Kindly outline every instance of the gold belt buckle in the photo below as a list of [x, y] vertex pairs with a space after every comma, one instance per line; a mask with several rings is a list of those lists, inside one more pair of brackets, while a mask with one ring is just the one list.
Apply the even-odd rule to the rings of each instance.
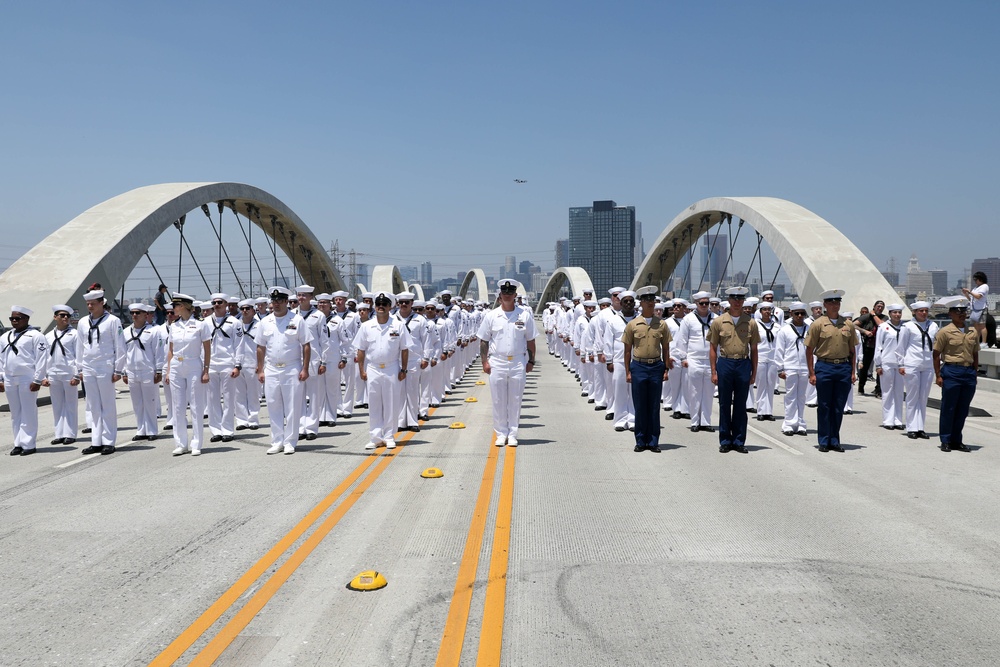
[[508, 355], [507, 358], [508, 361], [512, 361], [513, 360], [513, 356], [512, 355]]
[[383, 363], [379, 363], [378, 365], [379, 369], [384, 369], [386, 366], [387, 365]]
[[182, 362], [184, 361], [184, 357], [182, 356], [176, 356], [175, 359], [180, 362]]
[[286, 367], [287, 364], [285, 363], [276, 363], [273, 365], [277, 368], [282, 368]]

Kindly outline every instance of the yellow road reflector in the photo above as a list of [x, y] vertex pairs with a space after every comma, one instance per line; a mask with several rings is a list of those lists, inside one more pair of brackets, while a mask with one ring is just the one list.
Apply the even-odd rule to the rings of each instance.
[[385, 587], [388, 583], [386, 579], [381, 573], [372, 570], [362, 572], [355, 577], [351, 582], [347, 584], [347, 589], [358, 591], [371, 591], [380, 589]]
[[481, 386], [485, 385], [487, 383], [484, 381], [480, 380], [475, 382], [476, 385]]
[[478, 398], [470, 396], [465, 399], [465, 402], [470, 403], [478, 402]]
[[466, 428], [466, 425], [461, 422], [457, 421], [450, 424], [449, 428], [452, 429], [462, 429]]
[[438, 478], [443, 477], [443, 472], [438, 468], [429, 468], [422, 472], [420, 477], [427, 478]]

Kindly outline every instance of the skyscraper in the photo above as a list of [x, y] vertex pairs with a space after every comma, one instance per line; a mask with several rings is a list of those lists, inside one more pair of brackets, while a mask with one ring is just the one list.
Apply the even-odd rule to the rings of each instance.
[[702, 287], [709, 291], [715, 291], [725, 277], [723, 274], [729, 249], [728, 242], [728, 236], [724, 234], [707, 234], [702, 237], [701, 250], [701, 264], [704, 277]]
[[636, 217], [634, 206], [618, 206], [613, 200], [593, 201], [592, 207], [573, 207], [569, 209], [569, 266], [578, 266], [586, 270], [597, 292], [602, 294], [614, 285], [629, 287], [635, 273]]
[[950, 294], [947, 283], [948, 283], [948, 272], [945, 270], [930, 270], [929, 273], [931, 278], [933, 294], [937, 296], [946, 296]]
[[981, 271], [987, 276], [987, 282], [991, 287], [991, 292], [996, 288], [1000, 288], [1000, 258], [993, 257], [984, 259], [975, 259], [972, 264], [971, 270], [972, 274]]
[[420, 267], [420, 285], [429, 285], [433, 283], [432, 272], [432, 263], [428, 261], [421, 264]]
[[569, 243], [568, 239], [557, 239], [555, 247], [555, 268], [561, 268], [569, 265]]

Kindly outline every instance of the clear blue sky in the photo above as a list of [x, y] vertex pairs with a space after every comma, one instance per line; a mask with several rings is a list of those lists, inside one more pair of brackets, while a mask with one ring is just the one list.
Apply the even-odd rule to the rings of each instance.
[[4, 3], [0, 25], [0, 147], [5, 241], [0, 267], [90, 206], [134, 187], [165, 181], [231, 180], [251, 183], [276, 195], [300, 215], [320, 238], [404, 264], [432, 260], [437, 276], [478, 265], [494, 271], [509, 253], [551, 268], [554, 241], [567, 233], [567, 208], [607, 198], [636, 206], [649, 245], [675, 215], [704, 196], [752, 195], [785, 197], [819, 213], [849, 236], [881, 269], [891, 254], [904, 263], [914, 251], [925, 268], [944, 267], [956, 275], [976, 257], [1000, 255], [1000, 226], [996, 221], [1000, 4], [989, 2], [514, 2], [157, 3], [123, 2]]

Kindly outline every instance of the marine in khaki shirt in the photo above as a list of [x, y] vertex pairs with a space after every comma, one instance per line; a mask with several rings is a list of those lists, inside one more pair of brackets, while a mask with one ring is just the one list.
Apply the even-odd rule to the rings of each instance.
[[713, 383], [717, 384], [716, 361], [718, 356], [729, 359], [751, 359], [752, 367], [751, 385], [755, 381], [757, 345], [760, 341], [760, 334], [754, 319], [751, 315], [743, 314], [735, 321], [729, 311], [711, 321], [708, 338], [712, 348], [710, 358], [713, 370]]
[[[629, 322], [622, 334], [621, 340], [625, 347], [625, 353], [626, 381], [630, 381], [630, 363], [633, 358], [646, 361], [660, 359], [666, 364], [669, 357], [669, 343], [673, 340], [669, 329], [664, 319], [653, 315], [648, 323], [644, 317], [638, 317]], [[667, 377], [666, 369], [663, 377]]]
[[935, 371], [939, 387], [941, 383], [940, 364], [953, 364], [968, 367], [978, 367], [978, 361], [979, 341], [977, 332], [973, 329], [964, 331], [951, 322], [939, 330], [935, 338], [933, 350], [934, 351]]
[[852, 384], [857, 380], [855, 371], [856, 361], [855, 347], [857, 340], [856, 328], [854, 323], [850, 318], [838, 317], [833, 321], [828, 315], [823, 315], [815, 320], [810, 326], [805, 339], [807, 350], [807, 360], [809, 368], [811, 384], [815, 384], [814, 359], [840, 361], [849, 360], [852, 368]]

